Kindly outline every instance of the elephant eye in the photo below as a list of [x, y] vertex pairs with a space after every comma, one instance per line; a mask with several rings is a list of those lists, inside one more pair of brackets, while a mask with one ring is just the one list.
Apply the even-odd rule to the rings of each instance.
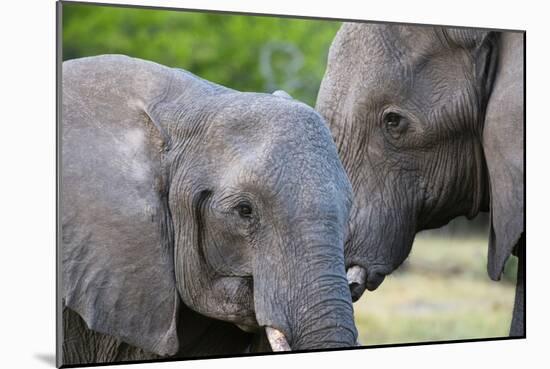
[[408, 122], [406, 118], [399, 114], [394, 112], [389, 112], [384, 115], [383, 119], [384, 125], [389, 134], [394, 138], [399, 138], [401, 134], [407, 130]]
[[241, 217], [248, 218], [250, 218], [252, 215], [252, 206], [247, 202], [243, 202], [245, 201], [241, 202], [236, 206], [236, 209], [238, 213]]
[[387, 113], [384, 117], [384, 121], [385, 125], [389, 128], [396, 128], [400, 125], [402, 118], [399, 114], [395, 113]]

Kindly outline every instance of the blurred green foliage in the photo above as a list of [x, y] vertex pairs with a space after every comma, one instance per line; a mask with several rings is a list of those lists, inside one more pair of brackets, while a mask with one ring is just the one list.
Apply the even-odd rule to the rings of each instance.
[[132, 8], [64, 3], [63, 8], [63, 60], [95, 55], [112, 53], [123, 54], [153, 61], [169, 66], [183, 68], [201, 77], [228, 87], [243, 91], [270, 92], [282, 88], [294, 97], [310, 105], [314, 105], [320, 82], [324, 73], [329, 46], [340, 25], [339, 22], [329, 21], [181, 11]]

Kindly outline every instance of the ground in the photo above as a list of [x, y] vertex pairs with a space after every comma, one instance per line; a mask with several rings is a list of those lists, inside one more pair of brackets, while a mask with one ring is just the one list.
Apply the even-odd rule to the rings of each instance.
[[481, 236], [468, 238], [437, 235], [419, 235], [413, 246], [413, 250], [406, 264], [392, 275], [388, 276], [379, 289], [373, 292], [367, 291], [360, 300], [354, 304], [355, 318], [359, 332], [359, 340], [364, 345], [433, 341], [507, 336], [512, 315], [515, 286], [514, 276], [515, 260], [511, 258], [503, 279], [499, 283], [489, 279], [486, 270], [487, 239]]

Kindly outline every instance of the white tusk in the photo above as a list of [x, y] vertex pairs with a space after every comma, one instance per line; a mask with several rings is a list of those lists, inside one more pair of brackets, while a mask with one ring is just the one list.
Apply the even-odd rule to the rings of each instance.
[[363, 268], [359, 266], [356, 265], [348, 269], [347, 274], [348, 284], [351, 284], [350, 285], [354, 283], [360, 285], [365, 283], [366, 277], [366, 270]]
[[348, 283], [350, 290], [353, 302], [356, 302], [362, 295], [366, 288], [366, 284], [367, 274], [366, 270], [359, 266], [355, 265], [348, 269], [347, 274]]
[[273, 351], [274, 352], [287, 351], [291, 350], [289, 345], [283, 333], [276, 329], [271, 327], [265, 327], [267, 337]]

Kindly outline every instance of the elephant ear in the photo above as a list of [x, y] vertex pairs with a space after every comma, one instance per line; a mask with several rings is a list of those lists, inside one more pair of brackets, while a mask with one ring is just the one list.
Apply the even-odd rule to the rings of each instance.
[[164, 69], [155, 69], [161, 67], [127, 58], [112, 56], [82, 59], [63, 63], [62, 154], [62, 191], [61, 202], [62, 224], [62, 292], [65, 305], [79, 314], [91, 330], [113, 336], [127, 343], [159, 355], [171, 355], [176, 353], [179, 347], [176, 323], [180, 301], [175, 285], [171, 222], [167, 204], [166, 177], [163, 168], [163, 155], [167, 136], [147, 109], [148, 94], [158, 96], [162, 86]]
[[523, 63], [523, 33], [502, 33], [500, 38], [498, 64], [494, 83], [487, 107], [483, 132], [483, 146], [489, 175], [490, 197], [490, 215], [491, 219], [488, 258], [488, 274], [494, 280], [499, 280], [506, 262], [524, 231], [524, 108], [523, 104], [524, 94], [523, 80], [524, 76]]
[[478, 102], [482, 108], [486, 106], [495, 80], [496, 70], [498, 63], [498, 33], [468, 29], [441, 28], [451, 48], [460, 48], [469, 50], [472, 57]]

